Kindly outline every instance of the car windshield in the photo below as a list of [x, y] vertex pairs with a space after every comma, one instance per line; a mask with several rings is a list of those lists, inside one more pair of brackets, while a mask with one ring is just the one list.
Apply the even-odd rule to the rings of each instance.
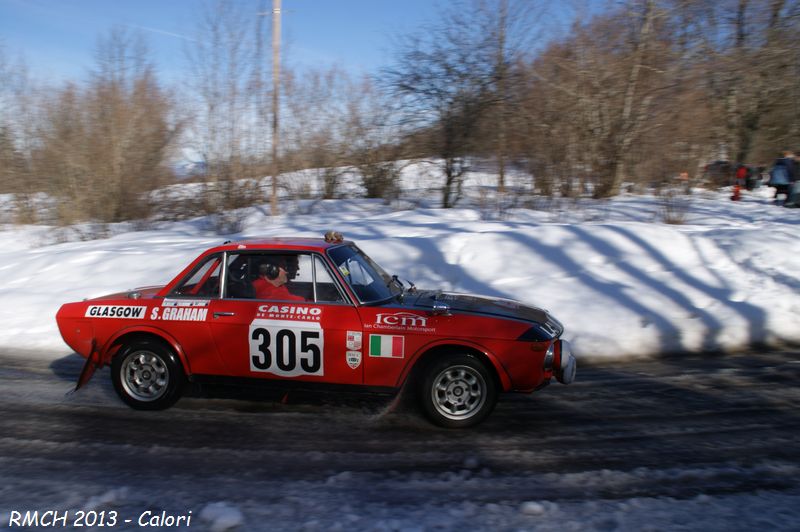
[[402, 293], [402, 289], [396, 281], [357, 247], [351, 244], [329, 249], [328, 254], [343, 277], [362, 303], [373, 303], [388, 300]]

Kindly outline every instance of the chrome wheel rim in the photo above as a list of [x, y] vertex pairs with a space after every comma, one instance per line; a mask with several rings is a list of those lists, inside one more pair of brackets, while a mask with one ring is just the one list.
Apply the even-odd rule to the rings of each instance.
[[432, 402], [437, 412], [448, 419], [455, 420], [462, 420], [470, 417], [477, 413], [486, 401], [486, 383], [482, 375], [475, 369], [469, 366], [460, 365], [447, 368], [439, 373], [434, 380], [431, 392]]
[[150, 351], [136, 351], [124, 360], [121, 370], [121, 377], [122, 386], [128, 394], [138, 400], [148, 402], [157, 400], [166, 393], [169, 382], [169, 372], [163, 359]]

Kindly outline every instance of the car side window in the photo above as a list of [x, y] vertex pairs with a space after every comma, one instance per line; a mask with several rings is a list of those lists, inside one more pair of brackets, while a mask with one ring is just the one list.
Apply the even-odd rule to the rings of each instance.
[[251, 299], [255, 297], [255, 293], [252, 284], [256, 274], [257, 268], [253, 259], [253, 255], [243, 254], [231, 253], [227, 255], [226, 271], [226, 276], [224, 298], [243, 299]]
[[170, 296], [193, 296], [207, 298], [219, 297], [221, 264], [222, 260], [221, 254], [211, 256], [201, 263], [176, 286], [170, 294]]
[[344, 298], [323, 260], [318, 256], [314, 256], [314, 266], [316, 281], [316, 296], [318, 302], [340, 303], [345, 302]]
[[232, 253], [228, 255], [225, 297], [235, 299], [249, 299], [283, 301], [313, 301], [313, 290], [310, 255], [294, 253], [254, 253]]
[[363, 266], [361, 263], [349, 258], [346, 263], [346, 267], [349, 272], [349, 277], [353, 286], [368, 286], [372, 284], [374, 280], [367, 270]]
[[227, 257], [227, 270], [224, 297], [231, 299], [249, 299], [277, 301], [296, 301], [330, 303], [343, 303], [347, 301], [322, 258], [311, 253], [249, 253], [229, 253]]

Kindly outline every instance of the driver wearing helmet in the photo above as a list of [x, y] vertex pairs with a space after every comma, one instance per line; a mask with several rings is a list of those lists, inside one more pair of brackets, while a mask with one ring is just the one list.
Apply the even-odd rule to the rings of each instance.
[[258, 299], [305, 301], [305, 298], [290, 293], [286, 286], [288, 279], [287, 269], [285, 265], [273, 260], [259, 264], [259, 276], [252, 284], [255, 291], [255, 297]]

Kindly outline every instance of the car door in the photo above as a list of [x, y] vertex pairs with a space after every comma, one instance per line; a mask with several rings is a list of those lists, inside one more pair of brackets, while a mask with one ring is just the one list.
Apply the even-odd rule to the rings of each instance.
[[441, 317], [433, 316], [424, 311], [399, 305], [373, 306], [369, 305], [359, 308], [364, 331], [365, 381], [366, 385], [393, 387], [398, 385], [400, 377], [421, 350], [438, 338], [437, 332], [441, 326]]
[[[312, 252], [272, 251], [227, 253], [223, 297], [210, 303], [212, 336], [229, 375], [237, 377], [345, 384], [361, 384], [363, 380], [361, 325], [358, 313], [334, 279], [321, 256]], [[284, 295], [269, 299], [260, 299], [253, 285], [265, 282], [279, 283], [286, 276]]]
[[212, 319], [210, 311], [213, 302], [219, 301], [223, 255], [219, 253], [201, 259], [195, 266], [172, 290], [165, 298], [154, 300], [154, 304], [148, 311], [148, 318], [153, 326], [164, 331], [178, 342], [188, 359], [189, 365], [187, 369], [196, 374], [217, 374], [224, 373], [226, 369], [213, 342], [210, 326]]

